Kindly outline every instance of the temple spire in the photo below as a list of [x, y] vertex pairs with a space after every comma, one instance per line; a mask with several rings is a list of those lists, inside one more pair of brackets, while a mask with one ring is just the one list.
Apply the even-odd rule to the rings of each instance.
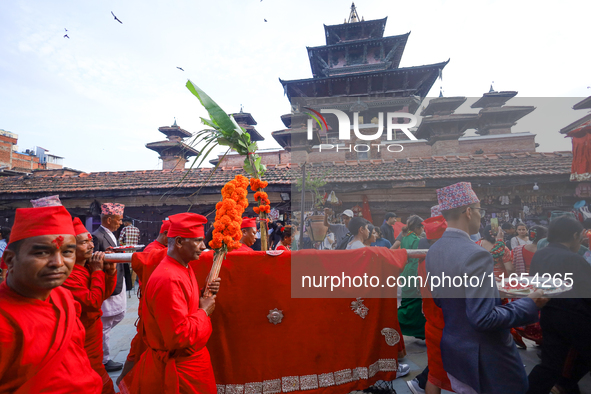
[[176, 119], [176, 117], [174, 117], [174, 122], [172, 126], [175, 127], [177, 126]]
[[493, 87], [494, 82], [494, 80], [491, 84], [490, 88], [489, 93], [494, 93], [495, 91]]
[[354, 3], [352, 3], [351, 8], [351, 9], [347, 24], [348, 23], [353, 23], [361, 21], [356, 10]]

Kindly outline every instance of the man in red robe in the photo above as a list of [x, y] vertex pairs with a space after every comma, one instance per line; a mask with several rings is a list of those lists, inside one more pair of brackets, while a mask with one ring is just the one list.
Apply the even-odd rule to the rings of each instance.
[[71, 216], [62, 205], [38, 208], [20, 208], [16, 210], [15, 221], [9, 243], [3, 257], [8, 267], [7, 279], [0, 286], [0, 392], [24, 394], [45, 392], [52, 393], [101, 393], [103, 385], [100, 376], [92, 369], [84, 348], [85, 330], [77, 316], [80, 312], [80, 306], [69, 291], [60, 287], [70, 274], [75, 263], [76, 249], [76, 239]]
[[80, 319], [86, 331], [85, 343], [84, 347], [89, 358], [93, 369], [101, 376], [103, 383], [102, 394], [111, 394], [115, 392], [112, 380], [108, 374], [102, 362], [103, 358], [103, 326], [100, 318], [102, 314], [101, 305], [114, 291], [117, 279], [117, 271], [115, 263], [104, 263], [104, 252], [93, 253], [94, 246], [90, 232], [84, 226], [79, 218], [75, 218], [73, 222], [76, 236], [76, 262], [70, 275], [62, 286], [70, 290], [75, 300], [79, 302], [82, 308]]
[[[442, 310], [435, 303], [433, 299], [427, 283], [427, 274], [425, 266], [425, 260], [421, 259], [419, 263], [418, 272], [425, 284], [421, 289], [421, 295], [423, 299], [423, 313], [426, 319], [425, 330], [428, 360], [428, 367], [416, 378], [412, 381], [407, 382], [408, 386], [413, 386], [410, 390], [422, 389], [429, 393], [441, 393], [441, 389], [453, 391], [450, 381], [444, 368], [441, 356], [440, 344], [443, 333], [444, 323]], [[421, 240], [419, 244], [419, 249], [429, 249], [431, 245], [441, 238], [447, 227], [447, 221], [440, 215], [427, 219], [423, 222], [426, 238]]]
[[[136, 362], [147, 349], [147, 346], [142, 336], [144, 330], [143, 328], [142, 309], [145, 298], [143, 295], [145, 292], [145, 288], [150, 276], [154, 271], [158, 265], [167, 255], [167, 249], [159, 249], [153, 249], [148, 253], [144, 252], [134, 253], [132, 257], [132, 268], [138, 276], [139, 283], [138, 300], [139, 298], [138, 315], [138, 319], [136, 323], [137, 330], [135, 335], [131, 342], [130, 349], [122, 371], [116, 382], [118, 386], [133, 368]], [[132, 379], [130, 376], [126, 381], [125, 385], [128, 387]], [[169, 226], [168, 222], [167, 231]]]
[[127, 357], [122, 371], [116, 382], [118, 386], [125, 376], [132, 370], [136, 360], [139, 360], [140, 356], [148, 348], [142, 338], [143, 326], [143, 321], [141, 315], [141, 310], [143, 302], [142, 294], [144, 293], [146, 284], [151, 274], [167, 253], [168, 233], [170, 226], [170, 222], [168, 219], [163, 221], [161, 227], [159, 235], [156, 240], [147, 245], [142, 252], [134, 253], [131, 264], [133, 271], [137, 274], [140, 289], [137, 294], [139, 299], [138, 314], [138, 319], [136, 323], [137, 331], [131, 343], [130, 350]]
[[143, 252], [149, 252], [152, 250], [167, 249], [168, 239], [167, 234], [168, 236], [168, 231], [170, 227], [170, 221], [165, 219], [162, 223], [160, 231], [158, 237], [144, 248]]
[[[209, 316], [215, 308], [215, 295], [207, 298], [202, 297], [193, 270], [189, 265], [190, 261], [197, 260], [206, 247], [203, 241], [205, 217], [190, 212], [170, 216], [171, 223], [168, 236], [168, 250], [167, 254], [151, 275], [145, 289], [142, 316], [144, 323], [144, 340], [149, 347], [134, 366], [131, 385], [129, 392], [136, 393], [208, 393], [213, 394], [217, 392], [208, 350], [205, 346], [212, 332], [211, 322]], [[219, 281], [209, 286], [210, 290], [215, 294], [219, 288]]]
[[244, 251], [251, 252], [254, 250], [250, 247], [256, 242], [256, 234], [257, 230], [256, 225], [256, 218], [249, 218], [245, 217], [242, 221], [241, 228], [242, 233], [242, 237], [240, 241], [241, 245], [236, 251]]

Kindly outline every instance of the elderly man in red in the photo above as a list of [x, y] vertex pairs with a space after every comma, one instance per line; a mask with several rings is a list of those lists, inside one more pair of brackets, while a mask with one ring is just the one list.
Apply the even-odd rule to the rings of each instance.
[[254, 250], [250, 247], [256, 242], [256, 233], [257, 231], [256, 218], [249, 218], [245, 217], [242, 221], [241, 227], [242, 233], [242, 237], [240, 241], [241, 245], [236, 251], [247, 251], [251, 252]]
[[157, 250], [162, 249], [167, 249], [167, 245], [168, 239], [167, 237], [170, 226], [170, 221], [165, 219], [162, 223], [160, 231], [158, 237], [144, 248], [143, 252], [147, 253], [155, 249]]
[[[142, 318], [144, 322], [144, 339], [148, 347], [132, 370], [132, 381], [129, 393], [188, 393], [213, 394], [217, 392], [208, 350], [205, 346], [212, 332], [212, 325], [209, 317], [215, 308], [215, 295], [207, 298], [203, 297], [189, 262], [198, 259], [201, 253], [205, 250], [203, 225], [208, 221], [205, 217], [192, 213], [182, 213], [170, 217], [170, 228], [168, 234], [168, 250], [167, 254], [151, 275], [146, 285], [142, 310]], [[209, 286], [214, 294], [219, 288], [219, 281]]]
[[117, 279], [117, 271], [114, 263], [104, 263], [104, 252], [93, 253], [94, 246], [90, 232], [84, 226], [79, 218], [75, 218], [73, 222], [76, 239], [76, 262], [70, 275], [62, 286], [70, 290], [75, 300], [79, 302], [82, 308], [80, 319], [86, 331], [85, 348], [93, 369], [100, 375], [103, 381], [103, 394], [115, 393], [113, 383], [103, 364], [103, 326], [100, 318], [102, 314], [101, 306], [104, 300], [110, 296], [114, 290]]
[[85, 330], [78, 317], [81, 308], [68, 290], [60, 287], [70, 274], [75, 263], [76, 249], [76, 239], [71, 216], [62, 205], [38, 208], [17, 208], [10, 241], [3, 256], [8, 268], [7, 280], [0, 285], [0, 378], [0, 392], [5, 393], [101, 393], [103, 385], [100, 376], [92, 369], [84, 348]]

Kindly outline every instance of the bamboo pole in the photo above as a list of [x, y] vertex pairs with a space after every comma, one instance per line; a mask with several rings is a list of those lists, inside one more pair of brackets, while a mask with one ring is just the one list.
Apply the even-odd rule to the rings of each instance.
[[260, 213], [260, 219], [261, 219], [259, 223], [261, 239], [261, 251], [267, 251], [268, 249], [268, 230], [267, 223], [266, 219], [267, 215], [266, 213]]
[[302, 186], [301, 199], [300, 222], [300, 233], [298, 249], [301, 250], [303, 249], [304, 227], [304, 221], [305, 217], [304, 213], [305, 201], [305, 190], [306, 168], [306, 163], [303, 163], [302, 172]]
[[221, 268], [223, 262], [226, 256], [227, 252], [215, 253], [213, 264], [212, 268], [206, 280], [206, 286], [203, 295], [205, 297], [211, 296], [211, 293], [207, 287], [211, 283], [218, 278]]

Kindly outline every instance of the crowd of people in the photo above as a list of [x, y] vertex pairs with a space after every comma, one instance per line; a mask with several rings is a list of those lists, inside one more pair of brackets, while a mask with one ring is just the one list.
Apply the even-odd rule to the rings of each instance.
[[[17, 208], [13, 228], [0, 228], [0, 250], [5, 277], [0, 286], [0, 392], [15, 393], [53, 392], [115, 393], [115, 388], [108, 372], [122, 370], [116, 384], [124, 393], [217, 393], [215, 379], [206, 345], [213, 329], [210, 318], [222, 280], [218, 279], [200, 288], [191, 266], [207, 248], [211, 234], [205, 232], [206, 217], [191, 213], [173, 215], [163, 222], [158, 236], [131, 265], [139, 283], [140, 301], [136, 336], [130, 340], [130, 351], [124, 366], [110, 359], [109, 337], [112, 329], [125, 317], [127, 290], [135, 285], [128, 264], [115, 264], [105, 257], [117, 246], [138, 244], [139, 233], [131, 221], [125, 222], [118, 239], [114, 234], [123, 223], [124, 206], [113, 202], [101, 205], [101, 226], [91, 233], [79, 218], [73, 218], [61, 204], [41, 199], [31, 208]], [[511, 274], [571, 276], [573, 289], [550, 300], [540, 289], [520, 299], [501, 298], [496, 285], [433, 287], [409, 285], [400, 288], [401, 298], [397, 313], [402, 334], [426, 340], [428, 365], [408, 386], [415, 393], [439, 393], [442, 389], [463, 393], [522, 393], [577, 392], [577, 382], [591, 370], [591, 260], [588, 248], [590, 224], [565, 215], [553, 218], [548, 227], [502, 224], [497, 231], [481, 220], [486, 214], [469, 183], [459, 183], [437, 190], [438, 202], [427, 219], [412, 214], [402, 226], [395, 213], [388, 213], [379, 227], [345, 209], [341, 216], [343, 223], [329, 223], [327, 211], [325, 224], [335, 236], [332, 248], [349, 250], [370, 247], [426, 251], [426, 258], [409, 258], [400, 275], [407, 277], [506, 277]], [[280, 251], [296, 250], [299, 239], [297, 226], [278, 222], [270, 225], [270, 248]], [[252, 251], [259, 240], [257, 219], [243, 218], [239, 253]], [[526, 346], [524, 337], [541, 346], [540, 363], [527, 376], [517, 348]]]

